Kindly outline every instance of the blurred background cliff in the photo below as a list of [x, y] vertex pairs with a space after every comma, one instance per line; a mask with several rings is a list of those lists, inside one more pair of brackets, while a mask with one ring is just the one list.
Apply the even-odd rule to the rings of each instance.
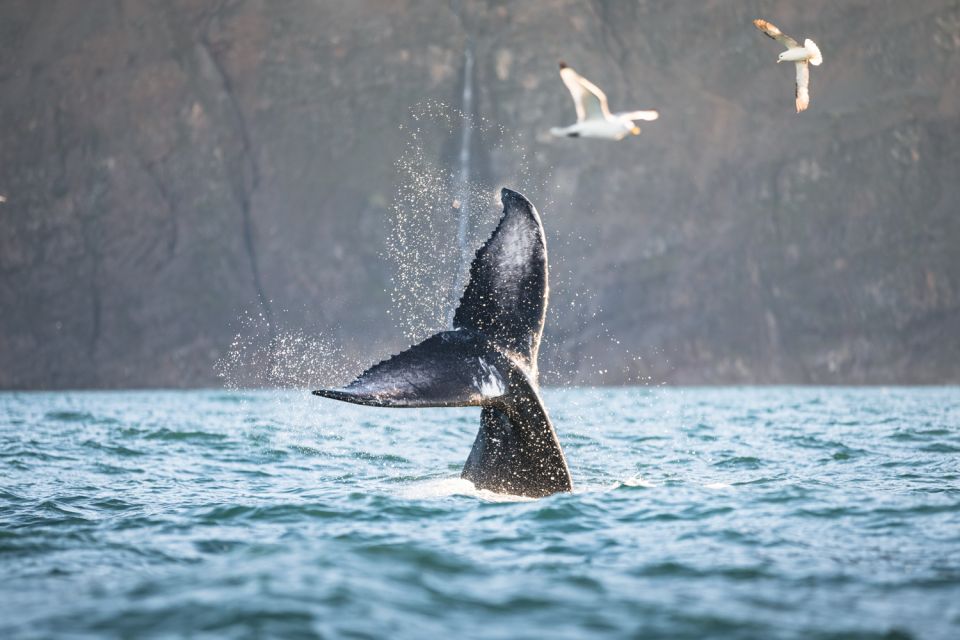
[[[5, 0], [0, 7], [0, 196], [0, 381], [0, 388], [218, 385], [214, 363], [226, 354], [243, 313], [340, 341], [357, 361], [375, 360], [406, 344], [389, 317], [391, 265], [383, 256], [398, 177], [395, 162], [408, 143], [409, 108], [427, 99], [461, 108], [464, 82], [474, 87], [471, 115], [503, 126], [496, 141], [478, 133], [470, 148], [472, 171], [487, 185], [510, 185], [524, 171], [550, 234], [555, 286], [542, 366], [548, 383], [959, 383], [960, 379], [960, 5], [956, 0], [496, 2], [189, 0]], [[660, 108], [661, 119], [623, 143], [549, 139], [546, 129], [573, 121], [573, 105], [556, 72], [561, 58], [606, 90], [614, 109]], [[793, 113], [793, 70], [773, 64], [780, 49], [751, 25], [763, 16], [798, 38], [812, 37], [824, 52], [825, 64], [812, 70], [812, 108], [801, 116]], [[456, 127], [422, 141], [438, 164], [458, 162]]]

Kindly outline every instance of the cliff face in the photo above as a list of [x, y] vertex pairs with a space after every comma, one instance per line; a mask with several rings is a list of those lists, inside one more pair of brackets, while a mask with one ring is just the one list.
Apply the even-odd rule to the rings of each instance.
[[[227, 352], [242, 313], [262, 314], [268, 323], [331, 335], [361, 361], [398, 347], [396, 324], [386, 320], [391, 264], [382, 258], [398, 176], [394, 164], [409, 144], [410, 107], [429, 99], [460, 106], [466, 46], [474, 54], [472, 114], [500, 126], [497, 143], [479, 134], [471, 149], [475, 175], [490, 185], [511, 184], [522, 174], [551, 234], [554, 288], [543, 366], [548, 381], [594, 382], [767, 383], [960, 382], [960, 4], [954, 0], [664, 3], [652, 2], [423, 3], [390, 1], [308, 2], [178, 0], [170, 3], [7, 0], [0, 9], [0, 233], [0, 387], [176, 386], [217, 384], [213, 362]], [[573, 119], [572, 105], [555, 71], [561, 58], [604, 88], [614, 109], [658, 107], [663, 115], [638, 137], [618, 144], [548, 138], [546, 130]], [[793, 70], [773, 64], [779, 48], [750, 25], [762, 15], [797, 37], [814, 37], [826, 61], [812, 72], [812, 107], [805, 114], [793, 114]], [[438, 163], [454, 163], [457, 132], [438, 127], [420, 142]]]

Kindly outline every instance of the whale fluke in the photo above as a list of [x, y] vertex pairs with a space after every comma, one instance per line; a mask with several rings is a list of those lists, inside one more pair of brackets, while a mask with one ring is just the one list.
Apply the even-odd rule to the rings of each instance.
[[523, 195], [505, 188], [500, 192], [504, 210], [496, 230], [476, 254], [470, 268], [470, 279], [454, 315], [452, 331], [444, 331], [368, 369], [346, 387], [313, 391], [316, 395], [357, 404], [390, 407], [482, 406], [481, 426], [461, 475], [479, 488], [525, 496], [540, 497], [573, 489], [564, 455], [537, 389], [537, 358], [545, 317], [549, 291], [546, 242], [538, 211]]
[[453, 324], [455, 329], [469, 329], [487, 336], [499, 347], [523, 356], [527, 365], [536, 368], [537, 355], [544, 324], [548, 296], [546, 244], [542, 225], [536, 210], [526, 198], [511, 190], [503, 189], [501, 195], [504, 213], [497, 227], [487, 241], [477, 252], [470, 268], [470, 279], [454, 315]]
[[485, 337], [461, 331], [446, 331], [437, 334], [418, 344], [372, 367], [343, 389], [322, 389], [314, 391], [314, 395], [365, 405], [391, 407], [427, 407], [478, 406], [501, 397], [506, 391], [505, 381], [496, 365], [489, 360], [497, 358]]

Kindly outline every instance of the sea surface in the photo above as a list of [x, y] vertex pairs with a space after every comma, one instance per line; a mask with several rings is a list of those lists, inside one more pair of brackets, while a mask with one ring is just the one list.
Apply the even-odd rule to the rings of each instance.
[[960, 638], [960, 388], [624, 388], [547, 390], [546, 400], [574, 477], [576, 492], [533, 501], [480, 492], [458, 477], [479, 424], [479, 409], [393, 410], [351, 406], [313, 397], [302, 391], [0, 393], [0, 638], [627, 638]]

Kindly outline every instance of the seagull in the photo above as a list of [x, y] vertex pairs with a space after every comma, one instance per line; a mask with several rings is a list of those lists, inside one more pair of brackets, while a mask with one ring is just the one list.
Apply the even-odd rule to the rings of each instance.
[[637, 120], [654, 121], [660, 116], [657, 110], [646, 110], [611, 114], [608, 108], [606, 95], [597, 87], [564, 63], [560, 62], [560, 74], [573, 99], [577, 115], [577, 123], [566, 127], [554, 127], [549, 130], [551, 134], [558, 137], [588, 137], [612, 140], [621, 140], [629, 134], [638, 135], [641, 129], [633, 122]]
[[815, 42], [808, 38], [802, 46], [793, 38], [782, 33], [776, 26], [762, 19], [757, 19], [753, 21], [755, 26], [771, 38], [785, 46], [787, 50], [779, 54], [777, 62], [791, 61], [796, 63], [796, 107], [797, 113], [804, 111], [809, 105], [809, 70], [808, 63], [818, 67], [823, 61], [821, 53]]

